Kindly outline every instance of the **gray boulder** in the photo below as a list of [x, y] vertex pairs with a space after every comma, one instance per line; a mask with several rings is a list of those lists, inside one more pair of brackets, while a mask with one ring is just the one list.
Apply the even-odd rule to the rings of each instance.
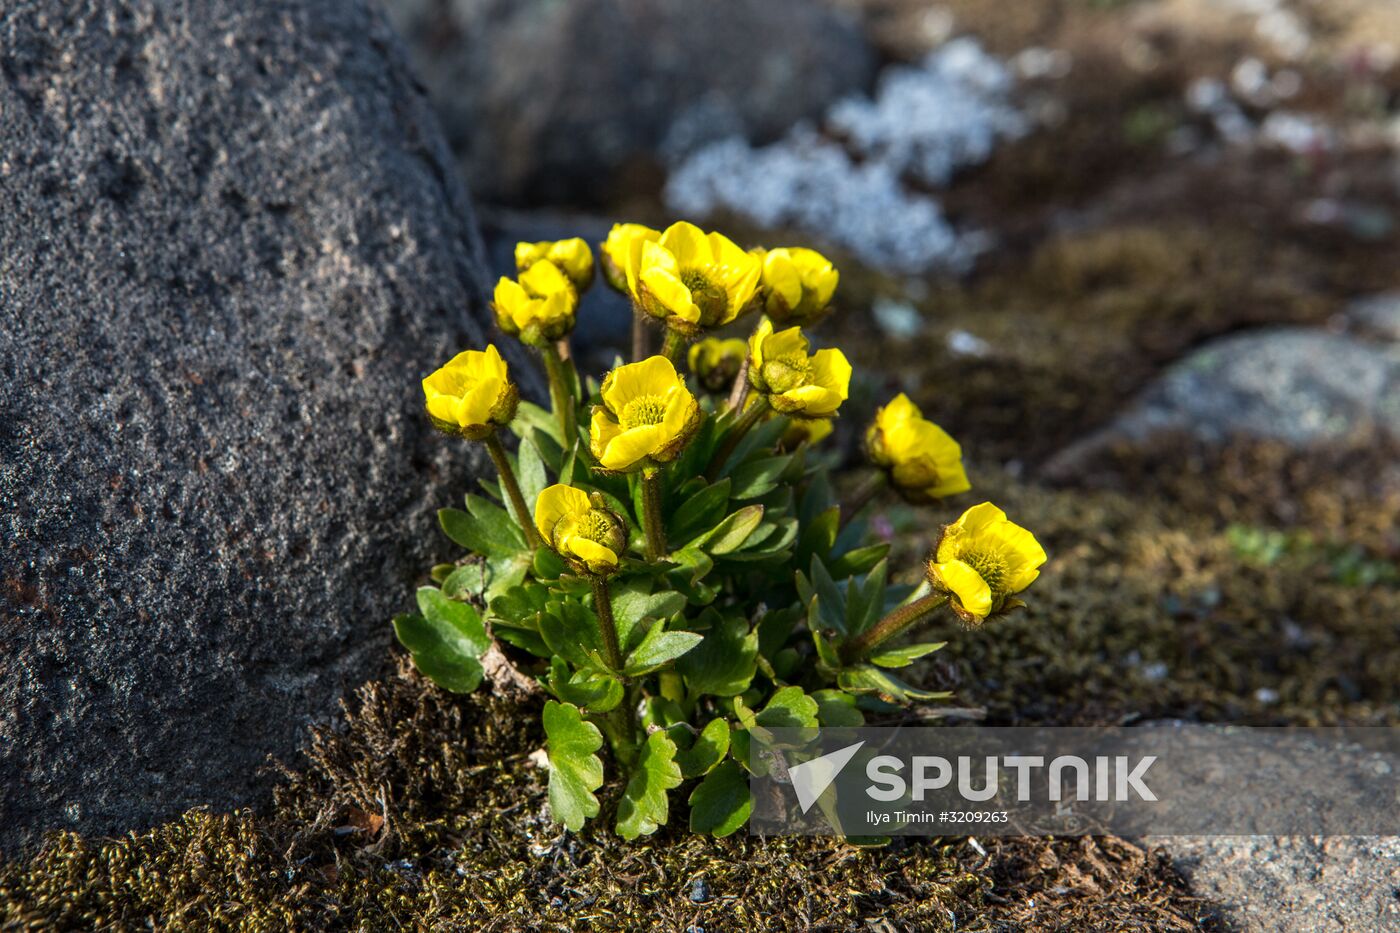
[[854, 18], [809, 0], [388, 0], [388, 10], [410, 41], [414, 57], [478, 199], [515, 204], [597, 203], [609, 196], [660, 184], [657, 161], [734, 133], [760, 142], [774, 139], [799, 120], [818, 117], [835, 99], [872, 83], [876, 59]]
[[1302, 328], [1273, 328], [1215, 340], [1174, 364], [1111, 424], [1057, 455], [1045, 466], [1048, 476], [1072, 476], [1107, 449], [1143, 443], [1157, 436], [1185, 435], [1213, 445], [1237, 438], [1280, 441], [1300, 449], [1326, 444], [1377, 437], [1400, 438], [1400, 348], [1347, 335]]
[[1400, 290], [1364, 296], [1355, 300], [1344, 310], [1342, 317], [1349, 330], [1361, 336], [1374, 340], [1400, 342]]
[[469, 205], [438, 126], [387, 23], [361, 0], [187, 0], [35, 0], [0, 15], [0, 465], [0, 842], [7, 849], [51, 826], [105, 832], [139, 828], [199, 803], [225, 808], [255, 799], [267, 755], [291, 753], [308, 718], [332, 713], [339, 693], [383, 668], [390, 653], [389, 614], [411, 603], [411, 584], [443, 548], [433, 510], [459, 496], [476, 464], [464, 446], [430, 434], [421, 415], [418, 379], [456, 349], [482, 343], [483, 277]]

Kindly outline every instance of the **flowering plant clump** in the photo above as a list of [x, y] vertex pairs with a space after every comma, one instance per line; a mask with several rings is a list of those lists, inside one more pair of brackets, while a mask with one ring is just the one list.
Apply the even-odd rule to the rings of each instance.
[[[498, 477], [439, 515], [444, 531], [467, 552], [461, 561], [433, 568], [433, 584], [418, 590], [418, 611], [394, 619], [396, 634], [422, 673], [447, 690], [473, 691], [484, 677], [482, 658], [494, 644], [550, 697], [543, 709], [551, 816], [573, 831], [604, 812], [625, 839], [649, 834], [684, 809], [692, 831], [722, 836], [743, 827], [749, 816], [748, 753], [751, 738], [771, 728], [847, 725], [948, 694], [920, 690], [893, 673], [944, 645], [903, 639], [941, 608], [971, 626], [1015, 610], [1047, 557], [1031, 534], [986, 502], [941, 528], [918, 585], [890, 584], [886, 543], [870, 543], [857, 513], [886, 485], [913, 502], [935, 502], [970, 488], [957, 443], [901, 395], [883, 407], [865, 433], [872, 476], [843, 504], [832, 489], [832, 460], [817, 449], [848, 396], [852, 367], [838, 348], [813, 349], [803, 329], [828, 313], [838, 274], [827, 259], [807, 248], [744, 251], [721, 235], [680, 222], [661, 232], [634, 224], [616, 226], [601, 247], [602, 278], [634, 301], [633, 357], [596, 380], [576, 374], [567, 349], [580, 294], [594, 281], [594, 256], [581, 239], [517, 245], [518, 280], [502, 279], [494, 295], [500, 329], [538, 351], [549, 378], [552, 411], [521, 400], [497, 349], [463, 352], [423, 381], [426, 409], [435, 427], [487, 447]], [[752, 316], [749, 340], [719, 339], [711, 331]], [[647, 352], [649, 326], [667, 331], [659, 354]], [[514, 453], [501, 442], [501, 427], [519, 438]]]

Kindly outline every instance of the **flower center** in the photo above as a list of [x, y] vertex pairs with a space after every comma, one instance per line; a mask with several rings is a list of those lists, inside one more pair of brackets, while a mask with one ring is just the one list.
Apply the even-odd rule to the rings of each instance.
[[691, 299], [700, 311], [701, 317], [700, 324], [708, 326], [715, 324], [723, 319], [728, 303], [728, 299], [725, 289], [719, 284], [711, 280], [705, 272], [697, 269], [686, 269], [681, 272], [680, 277], [681, 281], [691, 293]]
[[762, 367], [762, 377], [772, 392], [783, 393], [804, 385], [808, 380], [811, 367], [810, 360], [804, 353], [797, 352], [765, 360]]
[[986, 583], [994, 595], [1001, 591], [1002, 584], [1007, 572], [1007, 565], [1005, 559], [999, 555], [984, 551], [975, 551], [961, 555], [961, 560], [971, 566]]
[[591, 510], [580, 520], [576, 529], [576, 533], [597, 543], [606, 543], [613, 525], [607, 516], [596, 510]]
[[619, 420], [623, 428], [627, 430], [639, 427], [660, 424], [665, 420], [666, 403], [663, 397], [654, 395], [644, 395], [627, 402], [622, 411]]

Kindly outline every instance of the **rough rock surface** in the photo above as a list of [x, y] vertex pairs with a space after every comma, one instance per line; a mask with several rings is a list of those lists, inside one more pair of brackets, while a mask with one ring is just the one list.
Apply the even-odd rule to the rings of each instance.
[[1224, 917], [1235, 929], [1284, 933], [1318, 933], [1324, 931], [1394, 930], [1400, 927], [1400, 839], [1393, 837], [1306, 837], [1224, 836], [1216, 837], [1168, 837], [1147, 840], [1148, 845], [1161, 844], [1198, 894], [1221, 904]]
[[267, 754], [290, 754], [308, 717], [332, 713], [338, 694], [385, 665], [390, 613], [411, 601], [409, 587], [440, 544], [432, 511], [460, 494], [471, 459], [463, 447], [430, 435], [419, 412], [417, 379], [452, 351], [480, 340], [482, 275], [469, 206], [437, 124], [387, 23], [361, 0], [285, 0], [251, 5], [224, 0], [37, 0], [0, 11], [0, 463], [0, 843], [7, 849], [51, 826], [125, 832], [205, 801], [222, 810], [254, 798]]
[[1276, 440], [1300, 448], [1374, 436], [1400, 438], [1400, 349], [1383, 343], [1306, 328], [1274, 328], [1218, 339], [1177, 362], [1107, 427], [1056, 455], [1045, 469], [1052, 476], [1067, 475], [1106, 449], [1164, 435], [1185, 434], [1211, 444], [1237, 437]]
[[732, 134], [768, 142], [800, 119], [817, 117], [835, 99], [871, 85], [876, 59], [852, 16], [803, 0], [389, 0], [389, 12], [411, 43], [415, 59], [478, 198], [498, 203], [541, 205], [598, 202], [602, 195], [645, 184], [624, 171]]

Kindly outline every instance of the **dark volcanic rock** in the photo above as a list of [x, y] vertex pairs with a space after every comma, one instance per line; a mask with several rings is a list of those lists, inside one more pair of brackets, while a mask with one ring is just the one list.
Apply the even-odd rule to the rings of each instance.
[[608, 195], [647, 186], [648, 172], [627, 171], [654, 165], [662, 149], [677, 152], [735, 132], [761, 142], [777, 137], [798, 120], [817, 117], [835, 98], [871, 85], [876, 59], [854, 19], [811, 0], [388, 0], [389, 12], [406, 35], [455, 150], [462, 156], [473, 192], [484, 200], [515, 204], [596, 203]]
[[459, 495], [471, 462], [464, 447], [430, 435], [420, 414], [419, 378], [454, 350], [481, 342], [482, 275], [469, 207], [435, 120], [414, 84], [392, 30], [360, 0], [281, 0], [257, 4], [217, 0], [35, 0], [0, 12], [0, 486], [0, 845], [8, 847], [48, 826], [108, 832], [138, 827], [202, 801], [223, 809], [254, 797], [266, 755], [290, 753], [308, 717], [330, 713], [341, 690], [380, 669], [387, 658], [390, 612], [411, 602], [409, 587], [439, 546], [432, 510]]

